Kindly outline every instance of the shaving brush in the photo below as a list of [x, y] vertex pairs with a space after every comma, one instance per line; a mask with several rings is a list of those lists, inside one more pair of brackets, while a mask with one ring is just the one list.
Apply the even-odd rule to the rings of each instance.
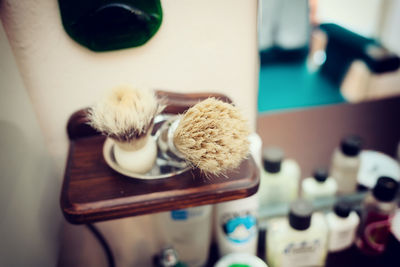
[[159, 140], [159, 147], [168, 155], [174, 155], [173, 157], [187, 161], [189, 164], [198, 168], [206, 174], [219, 175], [223, 175], [229, 170], [237, 168], [241, 162], [249, 154], [249, 144], [248, 137], [249, 133], [248, 124], [238, 109], [232, 105], [213, 98], [209, 98], [191, 107], [185, 113], [170, 123], [168, 128], [161, 136]]
[[157, 151], [156, 141], [151, 136], [154, 118], [164, 108], [159, 103], [152, 90], [141, 89], [123, 85], [114, 88], [94, 105], [89, 110], [88, 117], [90, 125], [98, 131], [112, 139], [115, 143], [113, 152], [116, 162], [123, 168], [131, 172], [143, 174], [149, 171], [152, 167], [156, 159]]

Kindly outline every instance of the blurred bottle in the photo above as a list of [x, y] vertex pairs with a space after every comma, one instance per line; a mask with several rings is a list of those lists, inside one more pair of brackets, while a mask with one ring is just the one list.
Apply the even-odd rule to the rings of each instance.
[[307, 67], [310, 72], [315, 72], [319, 70], [321, 66], [325, 63], [326, 59], [326, 53], [325, 51], [328, 39], [327, 34], [317, 28], [312, 30], [310, 41], [310, 50], [307, 59]]
[[313, 177], [305, 178], [302, 182], [302, 197], [306, 199], [313, 200], [318, 198], [329, 197], [334, 197], [336, 193], [337, 189], [337, 185], [335, 179], [329, 176], [327, 169], [323, 168], [319, 168], [314, 171]]
[[[392, 221], [391, 226], [391, 231], [388, 242], [387, 249], [386, 249], [384, 257], [387, 261], [387, 262], [391, 264], [400, 262], [400, 257], [399, 253], [400, 249], [400, 209], [397, 209], [396, 213]], [[391, 266], [388, 264], [384, 266]]]
[[355, 211], [352, 211], [350, 204], [344, 201], [340, 201], [335, 204], [332, 212], [328, 213], [326, 217], [328, 224], [329, 229], [328, 248], [329, 253], [333, 253], [345, 250], [352, 246], [354, 242], [356, 234], [356, 231], [360, 221], [359, 217]]
[[319, 213], [313, 213], [313, 208], [310, 202], [305, 200], [298, 200], [291, 204], [288, 218], [280, 218], [271, 220], [268, 225], [267, 242], [267, 262], [270, 267], [286, 267], [309, 266], [323, 266], [326, 258], [327, 230], [326, 222], [323, 215]]
[[155, 256], [154, 261], [154, 266], [157, 267], [187, 267], [187, 266], [179, 261], [179, 258], [176, 251], [171, 247], [166, 247], [168, 248], [163, 249], [159, 254]]
[[161, 213], [157, 214], [157, 223], [160, 230], [160, 237], [166, 246], [173, 246], [179, 255], [182, 262], [191, 267], [200, 267], [205, 265], [208, 259], [211, 240], [211, 217], [212, 205], [204, 205], [206, 206], [201, 206]]
[[360, 153], [361, 163], [360, 168], [358, 174], [358, 188], [372, 189], [376, 183], [379, 177], [384, 176], [388, 176], [393, 178], [398, 181], [400, 181], [400, 166], [398, 162], [390, 156], [381, 152], [376, 151], [372, 150], [364, 150]]
[[257, 215], [258, 205], [258, 196], [256, 193], [255, 195], [242, 199], [220, 203], [215, 205], [216, 211], [215, 210], [216, 218], [216, 233], [218, 249], [220, 257], [230, 253], [239, 252], [255, 255], [257, 251], [258, 235]]
[[259, 258], [256, 256], [250, 254], [242, 253], [232, 253], [227, 255], [226, 255], [219, 260], [214, 266], [215, 267], [264, 267], [268, 267], [265, 262], [264, 262]]
[[372, 191], [368, 194], [363, 203], [362, 209], [361, 224], [359, 230], [359, 235], [356, 242], [357, 246], [362, 253], [369, 255], [381, 255], [385, 250], [389, 236], [391, 220], [394, 214], [397, 205], [394, 200], [398, 190], [399, 185], [395, 180], [389, 177], [380, 177]]
[[[311, 25], [309, 19], [309, 11], [308, 0], [261, 0], [259, 7], [259, 51], [268, 53], [267, 58], [276, 58], [282, 60], [289, 59], [287, 58], [303, 59], [307, 53], [311, 29]], [[261, 57], [261, 61], [263, 61], [263, 54]]]
[[360, 154], [362, 142], [360, 137], [353, 135], [344, 138], [341, 142], [340, 147], [336, 148], [333, 154], [331, 168], [330, 172], [332, 177], [336, 180], [339, 194], [350, 194], [355, 192], [357, 187], [357, 179], [358, 173], [360, 166]]
[[279, 204], [287, 204], [296, 199], [298, 195], [298, 190], [300, 175], [300, 168], [296, 161], [289, 159], [285, 159], [284, 156], [283, 150], [277, 147], [268, 147], [263, 152], [263, 163], [264, 169], [261, 173], [259, 191], [259, 196], [260, 204], [263, 208]]
[[348, 202], [341, 200], [339, 200], [335, 205], [332, 212], [331, 212], [326, 215], [329, 230], [328, 241], [328, 253], [325, 267], [334, 267], [338, 266], [345, 267], [351, 267], [356, 265], [357, 258], [355, 256], [355, 247], [354, 243], [358, 226], [360, 221], [359, 217], [355, 211], [352, 211], [352, 208]]

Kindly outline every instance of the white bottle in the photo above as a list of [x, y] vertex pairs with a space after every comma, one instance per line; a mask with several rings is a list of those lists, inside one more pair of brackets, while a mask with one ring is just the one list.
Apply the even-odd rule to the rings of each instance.
[[305, 200], [298, 200], [290, 205], [290, 210], [288, 218], [281, 218], [270, 220], [267, 230], [266, 252], [267, 256], [267, 264], [271, 267], [287, 267], [310, 266], [323, 266], [327, 253], [326, 247], [327, 243], [327, 231], [326, 222], [323, 215], [319, 213], [313, 213], [313, 209], [311, 203]]
[[257, 215], [258, 205], [258, 197], [256, 193], [255, 195], [242, 199], [220, 203], [215, 205], [216, 223], [215, 222], [216, 231], [216, 235], [219, 254], [220, 257], [230, 253], [239, 252], [255, 255], [257, 251], [258, 235]]
[[160, 230], [160, 238], [164, 246], [171, 246], [175, 248], [182, 262], [191, 267], [199, 267], [203, 266], [207, 263], [211, 241], [211, 219], [212, 205], [202, 206], [167, 212], [157, 214], [156, 217], [158, 227]]
[[228, 254], [220, 259], [214, 266], [215, 267], [232, 267], [236, 266], [238, 267], [243, 266], [243, 267], [247, 266], [256, 267], [268, 267], [265, 262], [256, 256], [251, 254], [243, 253], [230, 253], [232, 254]]
[[332, 159], [332, 163], [330, 172], [332, 177], [336, 180], [338, 187], [338, 194], [348, 194], [356, 192], [357, 182], [357, 178], [360, 165], [360, 158], [359, 154], [361, 149], [361, 139], [357, 136], [346, 136], [341, 142], [340, 147], [335, 149]]
[[288, 204], [297, 198], [300, 175], [300, 169], [298, 164], [293, 159], [284, 159], [284, 153], [279, 147], [268, 147], [263, 152], [263, 163], [264, 169], [261, 173], [259, 190], [258, 194], [259, 194], [260, 205], [262, 208], [283, 203]]
[[302, 197], [309, 200], [313, 200], [318, 198], [329, 197], [334, 197], [336, 193], [337, 189], [337, 185], [335, 179], [329, 176], [328, 171], [323, 168], [319, 168], [314, 171], [313, 177], [305, 178], [302, 182]]
[[339, 201], [341, 202], [336, 203], [334, 207], [333, 212], [327, 213], [326, 218], [329, 229], [328, 245], [328, 249], [329, 253], [342, 251], [352, 246], [355, 240], [357, 228], [359, 224], [360, 220], [358, 216], [355, 211], [352, 211], [350, 205], [343, 201]]

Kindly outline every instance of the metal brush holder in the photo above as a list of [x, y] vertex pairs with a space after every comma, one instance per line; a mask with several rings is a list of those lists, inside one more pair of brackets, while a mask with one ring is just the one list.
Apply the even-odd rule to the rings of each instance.
[[154, 126], [152, 134], [150, 137], [156, 139], [157, 147], [157, 158], [151, 170], [143, 174], [130, 172], [120, 167], [116, 162], [113, 151], [115, 144], [111, 139], [107, 139], [103, 147], [103, 155], [106, 162], [112, 169], [128, 177], [149, 180], [167, 178], [177, 175], [190, 169], [190, 165], [185, 161], [180, 153], [175, 147], [172, 142], [173, 133], [179, 122], [179, 115], [160, 114], [154, 118]]

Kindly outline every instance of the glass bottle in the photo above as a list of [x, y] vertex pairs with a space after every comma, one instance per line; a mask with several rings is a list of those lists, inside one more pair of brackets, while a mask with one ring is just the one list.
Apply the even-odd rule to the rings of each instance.
[[397, 205], [394, 200], [398, 190], [399, 185], [393, 178], [387, 177], [380, 177], [373, 189], [366, 197], [363, 203], [362, 208], [361, 224], [359, 230], [359, 235], [356, 241], [356, 245], [362, 253], [369, 255], [381, 255], [385, 250], [390, 231], [391, 220], [394, 214]]
[[171, 247], [165, 247], [159, 254], [155, 256], [154, 261], [154, 266], [157, 267], [186, 267], [188, 266], [179, 261], [179, 258], [176, 251]]

